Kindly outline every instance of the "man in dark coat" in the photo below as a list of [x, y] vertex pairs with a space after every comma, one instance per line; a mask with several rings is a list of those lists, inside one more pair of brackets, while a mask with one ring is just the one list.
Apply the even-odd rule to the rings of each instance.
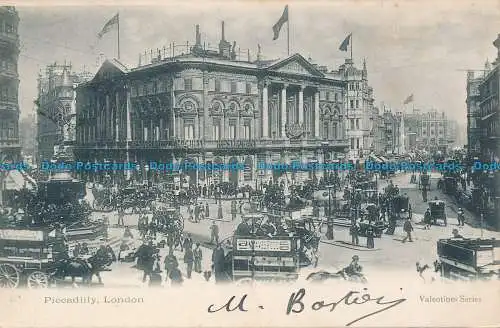
[[170, 276], [170, 274], [174, 268], [178, 267], [178, 263], [177, 259], [173, 253], [173, 251], [169, 251], [169, 253], [165, 258], [164, 262], [164, 266], [166, 273], [166, 279], [167, 281]]
[[403, 229], [406, 233], [406, 237], [402, 240], [403, 243], [407, 241], [405, 240], [409, 240], [410, 242], [414, 241], [412, 239], [411, 232], [414, 230], [410, 220], [409, 217], [405, 222], [403, 228]]
[[144, 274], [143, 275], [143, 282], [146, 282], [146, 276], [151, 278], [151, 274], [153, 270], [155, 252], [152, 241], [149, 241], [148, 244], [144, 244], [140, 246], [136, 253], [136, 257], [138, 258], [138, 268], [143, 270]]
[[193, 251], [194, 261], [194, 271], [198, 273], [201, 273], [202, 271], [202, 263], [201, 265], [202, 257], [202, 251], [200, 247], [200, 243], [196, 243], [196, 247]]
[[372, 223], [369, 223], [369, 224], [366, 231], [367, 241], [367, 248], [373, 249], [374, 247], [374, 243], [375, 231], [374, 227]]
[[214, 250], [212, 256], [212, 265], [214, 272], [215, 279], [216, 283], [218, 282], [222, 282], [224, 279], [225, 254], [221, 244], [217, 244], [217, 246]]
[[357, 220], [353, 220], [351, 223], [350, 231], [351, 237], [351, 241], [353, 245], [359, 245], [359, 227], [357, 222], [355, 221]]
[[205, 207], [205, 217], [208, 218], [210, 217], [210, 211], [209, 207], [208, 202], [206, 202]]
[[186, 246], [184, 257], [184, 263], [186, 263], [187, 267], [187, 278], [190, 279], [192, 274], [194, 260], [194, 256], [192, 248], [192, 244], [189, 244], [187, 248]]
[[183, 248], [187, 250], [187, 249], [191, 249], [193, 244], [193, 240], [190, 233], [188, 233], [183, 242]]

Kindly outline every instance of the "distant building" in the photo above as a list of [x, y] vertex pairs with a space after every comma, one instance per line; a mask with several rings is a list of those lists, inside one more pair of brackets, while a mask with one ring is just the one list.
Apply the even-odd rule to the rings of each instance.
[[18, 32], [19, 16], [14, 6], [0, 6], [0, 107], [0, 161], [10, 160], [14, 161], [18, 160], [20, 156], [19, 123], [19, 115], [20, 111], [19, 107], [18, 94], [19, 79], [18, 72], [18, 61], [20, 49], [20, 44]]
[[405, 153], [404, 136], [404, 123], [401, 112], [393, 113], [389, 108], [384, 108], [384, 112], [380, 115], [383, 126], [382, 132], [383, 148], [383, 153], [396, 155]]
[[[404, 114], [404, 121], [406, 138], [410, 140], [405, 141], [406, 147], [409, 149], [414, 148], [412, 144], [416, 144], [415, 148], [424, 149], [431, 152], [438, 151], [446, 152], [456, 140], [456, 122], [448, 119], [444, 112], [439, 112], [434, 109], [424, 113], [416, 109], [411, 113]], [[410, 137], [410, 133], [416, 135]]]
[[75, 141], [76, 109], [76, 93], [75, 89], [78, 84], [91, 78], [91, 74], [86, 72], [80, 73], [72, 72], [72, 68], [71, 64], [60, 64], [54, 63], [46, 67], [44, 74], [40, 74], [38, 81], [37, 116], [37, 162], [51, 159], [58, 147], [63, 146], [70, 149], [70, 154]]

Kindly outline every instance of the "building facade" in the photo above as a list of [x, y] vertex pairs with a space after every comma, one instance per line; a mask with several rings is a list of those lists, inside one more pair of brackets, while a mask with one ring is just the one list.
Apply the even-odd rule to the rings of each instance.
[[19, 113], [18, 88], [19, 84], [18, 69], [18, 61], [20, 49], [20, 43], [18, 33], [19, 16], [15, 8], [11, 6], [0, 6], [0, 110], [0, 161], [10, 160], [14, 161], [18, 160], [20, 156], [19, 123]]
[[346, 111], [346, 126], [347, 138], [350, 144], [348, 155], [349, 159], [357, 159], [362, 158], [374, 150], [375, 146], [375, 122], [378, 112], [374, 105], [373, 88], [368, 85], [368, 76], [367, 72], [366, 61], [363, 62], [363, 67], [361, 70], [356, 68], [351, 60], [347, 59], [344, 65], [340, 67], [339, 72], [341, 76], [346, 83], [345, 99], [344, 104]]
[[75, 139], [76, 117], [76, 86], [80, 83], [91, 78], [90, 73], [73, 73], [71, 64], [59, 64], [55, 63], [47, 66], [44, 73], [39, 75], [38, 82], [37, 115], [37, 162], [51, 159], [58, 148], [62, 146], [69, 150], [69, 154], [73, 152], [70, 148], [74, 146]]
[[[283, 174], [278, 171], [257, 170], [257, 162], [278, 163], [297, 161], [308, 162], [332, 160], [349, 149], [346, 137], [344, 100], [346, 96], [346, 83], [341, 70], [329, 72], [324, 68], [312, 64], [298, 53], [282, 60], [264, 61], [259, 58], [255, 61], [240, 61], [235, 59], [234, 48], [224, 37], [224, 26], [218, 51], [203, 49], [198, 25], [195, 44], [188, 54], [171, 57], [160, 55], [150, 63], [129, 70], [117, 60], [107, 60], [93, 79], [77, 88], [77, 138], [75, 156], [83, 161], [132, 161], [141, 164], [132, 176], [137, 180], [161, 180], [165, 175], [149, 168], [149, 162], [212, 164], [244, 164], [245, 170], [188, 170], [185, 174], [190, 183], [207, 183], [227, 181], [240, 185], [252, 185]], [[288, 172], [286, 177], [290, 180], [312, 178], [313, 172]], [[130, 173], [121, 173], [111, 179], [118, 180], [129, 178]]]
[[467, 148], [470, 156], [475, 156], [480, 153], [480, 149], [481, 127], [480, 128], [481, 118], [480, 109], [481, 99], [479, 89], [482, 79], [482, 77], [476, 77], [473, 71], [467, 72], [467, 96], [466, 100], [467, 110]]
[[500, 161], [500, 149], [499, 140], [500, 134], [499, 130], [500, 126], [500, 67], [500, 33], [493, 44], [497, 49], [498, 53], [497, 59], [485, 73], [486, 73], [479, 85], [480, 100], [479, 109], [481, 118], [480, 127], [482, 133], [480, 140], [481, 157], [486, 161]]

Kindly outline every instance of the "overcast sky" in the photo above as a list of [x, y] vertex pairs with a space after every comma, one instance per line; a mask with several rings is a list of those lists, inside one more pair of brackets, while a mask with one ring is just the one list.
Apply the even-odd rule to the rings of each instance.
[[413, 92], [415, 102], [407, 107], [410, 111], [413, 106], [424, 109], [437, 108], [462, 123], [466, 122], [465, 91], [465, 69], [483, 69], [487, 57], [491, 61], [497, 57], [492, 43], [500, 31], [500, 0], [454, 1], [331, 1], [271, 2], [267, 1], [221, 2], [185, 0], [181, 2], [163, 1], [167, 5], [157, 6], [141, 1], [141, 6], [122, 5], [92, 6], [86, 5], [74, 6], [66, 1], [64, 7], [39, 7], [17, 5], [21, 20], [19, 30], [22, 48], [19, 61], [20, 87], [20, 103], [23, 115], [28, 115], [33, 110], [33, 99], [37, 97], [36, 82], [38, 71], [49, 63], [71, 61], [75, 70], [80, 70], [85, 66], [94, 73], [96, 69], [96, 59], [100, 52], [109, 57], [116, 57], [116, 31], [111, 31], [97, 43], [97, 33], [118, 10], [120, 14], [121, 58], [126, 65], [137, 65], [139, 54], [146, 49], [155, 49], [175, 43], [195, 42], [195, 24], [200, 24], [203, 43], [217, 44], [221, 36], [220, 23], [225, 20], [227, 40], [236, 42], [241, 49], [250, 49], [253, 58], [257, 51], [257, 44], [261, 44], [264, 58], [286, 58], [286, 26], [277, 42], [272, 40], [272, 27], [281, 15], [285, 4], [289, 3], [291, 53], [298, 53], [332, 69], [343, 63], [348, 54], [337, 49], [348, 33], [353, 33], [353, 58], [359, 66], [365, 57], [367, 61], [369, 83], [373, 86], [377, 105], [383, 102], [394, 108], [401, 108], [404, 99]]

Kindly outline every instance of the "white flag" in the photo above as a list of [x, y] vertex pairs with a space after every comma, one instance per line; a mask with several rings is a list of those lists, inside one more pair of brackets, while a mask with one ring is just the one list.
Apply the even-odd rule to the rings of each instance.
[[119, 13], [116, 14], [116, 15], [107, 22], [99, 33], [98, 36], [100, 39], [106, 33], [111, 30], [114, 26], [119, 24]]

